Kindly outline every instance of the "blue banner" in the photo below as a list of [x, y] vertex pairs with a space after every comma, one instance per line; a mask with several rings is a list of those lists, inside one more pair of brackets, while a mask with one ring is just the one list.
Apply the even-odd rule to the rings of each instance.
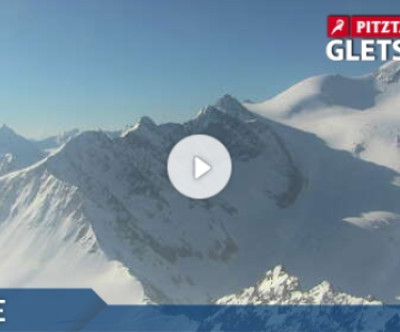
[[294, 332], [365, 331], [400, 332], [400, 306], [395, 305], [373, 306], [345, 305], [287, 305], [253, 306], [182, 305], [150, 305], [144, 306], [136, 305], [108, 305], [90, 289], [5, 289], [0, 291], [0, 300], [4, 300], [0, 307], [0, 331], [187, 331], [265, 331]]

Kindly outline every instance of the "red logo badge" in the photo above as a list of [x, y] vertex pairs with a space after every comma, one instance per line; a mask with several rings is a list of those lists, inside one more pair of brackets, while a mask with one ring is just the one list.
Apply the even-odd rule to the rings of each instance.
[[327, 29], [328, 37], [333, 38], [341, 38], [348, 37], [350, 33], [350, 17], [348, 16], [328, 16], [327, 25]]

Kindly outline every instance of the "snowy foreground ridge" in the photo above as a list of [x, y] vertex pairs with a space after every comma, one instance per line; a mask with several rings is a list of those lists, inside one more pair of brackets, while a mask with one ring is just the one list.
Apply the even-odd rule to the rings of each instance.
[[278, 266], [266, 273], [264, 278], [259, 281], [255, 286], [247, 288], [237, 293], [225, 296], [215, 301], [216, 304], [225, 305], [290, 305], [298, 304], [307, 305], [333, 304], [350, 305], [382, 305], [382, 302], [375, 300], [370, 297], [365, 299], [352, 296], [348, 294], [337, 291], [329, 282], [325, 281], [307, 291], [302, 290], [298, 278], [290, 275], [283, 270], [282, 266]]
[[[400, 179], [399, 175], [400, 99], [400, 65], [389, 62], [375, 73], [358, 78], [327, 76], [310, 78], [269, 101], [259, 104], [241, 103], [227, 94], [214, 105], [205, 107], [192, 119], [184, 123], [156, 124], [146, 116], [121, 134], [97, 132], [73, 132], [41, 142], [27, 141], [5, 126], [0, 131], [0, 287], [93, 287], [108, 303], [212, 303], [216, 298], [218, 303], [374, 303], [369, 294], [386, 303], [397, 303], [400, 292], [398, 254], [400, 250]], [[183, 197], [170, 184], [165, 170], [169, 151], [180, 139], [192, 134], [208, 134], [220, 140], [230, 152], [234, 164], [230, 184], [213, 199], [196, 201]], [[289, 276], [277, 266], [284, 266], [297, 277]], [[340, 292], [333, 290], [324, 280], [331, 282]], [[260, 277], [273, 268], [259, 283]]]

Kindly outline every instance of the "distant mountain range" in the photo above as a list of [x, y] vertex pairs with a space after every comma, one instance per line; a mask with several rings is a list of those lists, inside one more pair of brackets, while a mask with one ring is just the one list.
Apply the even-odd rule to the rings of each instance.
[[[39, 140], [32, 140], [25, 138], [17, 133], [6, 125], [3, 125], [0, 129], [0, 176], [9, 173], [28, 167], [41, 160], [67, 143], [72, 139], [83, 133], [80, 129], [75, 129], [61, 133], [60, 135], [53, 136]], [[113, 138], [118, 137], [122, 131], [105, 131], [106, 134]]]
[[42, 151], [31, 142], [17, 134], [10, 128], [4, 125], [0, 129], [0, 176], [32, 165], [45, 157], [45, 153]]

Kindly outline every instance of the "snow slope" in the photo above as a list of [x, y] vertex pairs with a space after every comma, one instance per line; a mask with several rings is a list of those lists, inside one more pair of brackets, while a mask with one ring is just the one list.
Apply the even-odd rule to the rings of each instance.
[[32, 167], [4, 177], [0, 180], [0, 262], [0, 287], [42, 287], [46, 288], [57, 287], [90, 287], [100, 292], [104, 299], [111, 303], [119, 303], [146, 302], [140, 284], [132, 277], [121, 263], [109, 259], [97, 249], [96, 237], [90, 224], [85, 220], [82, 201], [77, 188], [62, 182], [49, 173], [46, 168], [46, 160]]
[[[394, 171], [356, 158], [349, 153], [332, 149], [315, 136], [257, 116], [246, 110], [233, 97], [225, 96], [214, 105], [206, 107], [187, 123], [157, 125], [146, 116], [120, 137], [113, 139], [101, 132], [86, 132], [71, 140], [61, 149], [39, 164], [0, 179], [0, 240], [4, 259], [0, 260], [0, 288], [18, 282], [18, 286], [47, 285], [59, 286], [92, 285], [108, 302], [206, 303], [254, 283], [264, 271], [282, 263], [303, 281], [304, 287], [309, 288], [323, 280], [328, 280], [348, 293], [361, 298], [371, 294], [387, 302], [395, 302], [400, 292], [398, 254], [400, 243], [400, 208], [398, 201], [400, 190]], [[174, 144], [187, 135], [201, 133], [214, 136], [226, 145], [233, 159], [232, 179], [224, 191], [212, 199], [197, 202], [182, 196], [170, 185], [166, 172], [167, 155]], [[14, 281], [16, 268], [22, 270], [20, 279]], [[9, 243], [21, 243], [17, 250]]]
[[336, 75], [328, 75], [313, 77], [299, 83], [276, 97], [259, 104], [249, 103], [243, 103], [247, 108], [261, 115], [303, 130], [314, 133], [325, 140], [332, 147], [346, 150], [363, 159], [400, 171], [400, 114], [399, 110], [400, 100], [400, 62], [393, 61], [385, 64], [375, 72], [361, 77], [349, 78]]
[[16, 133], [10, 128], [4, 125], [0, 129], [0, 176], [16, 170], [24, 168], [33, 164], [44, 158], [44, 154], [32, 143]]

